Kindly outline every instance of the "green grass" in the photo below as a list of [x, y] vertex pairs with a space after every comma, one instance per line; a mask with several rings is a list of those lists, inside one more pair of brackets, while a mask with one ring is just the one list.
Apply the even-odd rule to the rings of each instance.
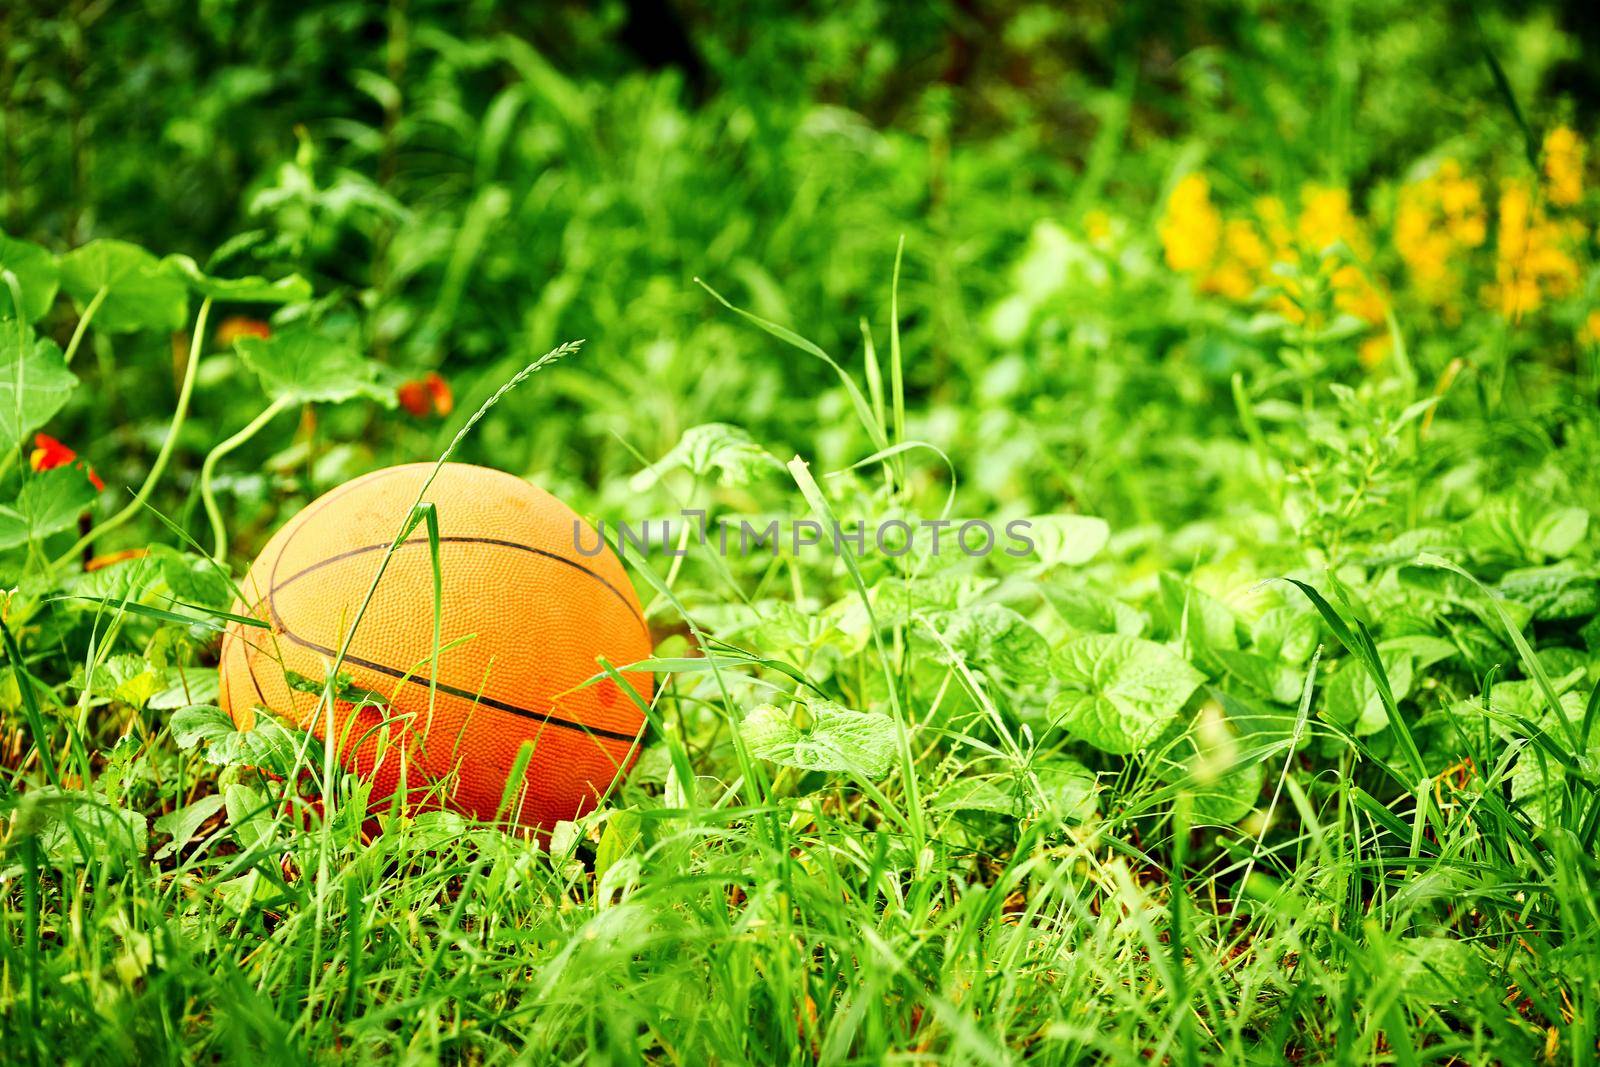
[[[1528, 163], [1562, 122], [1590, 139], [1592, 101], [1568, 64], [1583, 38], [1543, 9], [1420, 15], [1385, 0], [1173, 18], [1142, 9], [999, 10], [992, 42], [959, 10], [902, 18], [870, 5], [764, 13], [759, 32], [716, 8], [682, 7], [704, 70], [648, 70], [606, 12], [322, 4], [294, 14], [205, 8], [186, 21], [84, 7], [6, 21], [0, 377], [0, 1057], [5, 1062], [1311, 1063], [1588, 1064], [1600, 1056], [1600, 378], [1594, 188], [1561, 205]], [[704, 507], [715, 522], [1032, 521], [1030, 554], [830, 551], [624, 553], [657, 641], [642, 758], [596, 812], [539, 836], [378, 803], [317, 739], [269, 717], [241, 732], [216, 707], [216, 654], [238, 581], [271, 531], [317, 495], [374, 467], [443, 457], [486, 463], [532, 479], [607, 526]], [[1331, 243], [1298, 238], [1235, 295], [1168, 258], [1205, 240], [1206, 217], [1174, 218], [1168, 198], [1188, 174], [1206, 174], [1218, 222], [1264, 227], [1268, 194], [1300, 225], [1306, 182], [1352, 193], [1348, 227]], [[1478, 186], [1487, 232], [1454, 255], [1448, 300], [1432, 299], [1397, 236], [1404, 197], [1449, 158]], [[1527, 312], [1505, 315], [1507, 186], [1522, 188], [1560, 256]], [[436, 369], [455, 393], [449, 413], [397, 408], [397, 387]], [[419, 501], [395, 532], [436, 539], [451, 520]], [[436, 592], [413, 620], [448, 647], [436, 605], [452, 574], [436, 555]], [[33, 459], [40, 431], [79, 453], [53, 470]], [[319, 707], [351, 694], [333, 665]], [[256, 318], [272, 336], [221, 339]]]

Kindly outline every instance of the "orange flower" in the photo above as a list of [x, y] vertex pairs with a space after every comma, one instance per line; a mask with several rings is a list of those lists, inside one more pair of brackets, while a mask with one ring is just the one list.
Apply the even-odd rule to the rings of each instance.
[[412, 416], [425, 417], [431, 414], [440, 417], [448, 416], [453, 409], [453, 395], [449, 385], [437, 372], [430, 371], [422, 378], [404, 382], [397, 390], [398, 401]]
[[75, 451], [58, 440], [43, 433], [36, 433], [34, 450], [30, 456], [30, 466], [36, 472], [43, 472], [71, 464], [79, 466], [85, 471], [89, 480], [97, 491], [102, 491], [105, 487], [103, 482], [89, 465], [80, 461]]
[[270, 337], [271, 331], [269, 324], [263, 321], [244, 316], [230, 316], [219, 325], [216, 335], [218, 345], [229, 346], [241, 338], [252, 337], [263, 339]]

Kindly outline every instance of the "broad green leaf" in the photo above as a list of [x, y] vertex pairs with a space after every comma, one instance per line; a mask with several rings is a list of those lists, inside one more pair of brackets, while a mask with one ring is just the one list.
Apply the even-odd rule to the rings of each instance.
[[[224, 804], [229, 822], [244, 849], [251, 849], [269, 843], [273, 833], [271, 820], [268, 816], [269, 800], [265, 793], [251, 786], [233, 782], [223, 787]], [[249, 883], [250, 888], [255, 889], [254, 883]], [[247, 899], [253, 894], [246, 894]]]
[[172, 717], [169, 728], [175, 742], [182, 749], [191, 749], [201, 742], [215, 739], [236, 731], [236, 727], [228, 713], [213, 705], [198, 704], [179, 709]]
[[1412, 634], [1388, 639], [1378, 643], [1377, 647], [1383, 655], [1398, 654], [1409, 655], [1413, 660], [1413, 672], [1419, 672], [1437, 663], [1459, 654], [1459, 649], [1454, 643], [1445, 639], [1424, 634]]
[[1080, 822], [1092, 817], [1096, 809], [1097, 782], [1095, 774], [1077, 761], [1064, 758], [1040, 760], [1033, 768], [1036, 785], [1034, 793], [1035, 812], [1066, 821]]
[[1403, 937], [1394, 945], [1385, 947], [1387, 965], [1395, 976], [1396, 988], [1405, 990], [1407, 996], [1434, 1005], [1467, 1001], [1490, 980], [1481, 952], [1473, 943], [1451, 937]]
[[1115, 598], [1090, 589], [1064, 587], [1053, 585], [1044, 589], [1046, 598], [1065, 622], [1073, 629], [1081, 633], [1112, 633], [1135, 637], [1142, 636], [1151, 621], [1147, 615]]
[[1193, 804], [1192, 817], [1195, 821], [1223, 825], [1232, 825], [1245, 817], [1256, 805], [1265, 777], [1265, 767], [1258, 762], [1235, 770], [1208, 782], [1191, 783]]
[[1235, 649], [1239, 647], [1237, 622], [1232, 611], [1220, 601], [1174, 575], [1164, 573], [1160, 578], [1160, 587], [1172, 634], [1184, 634], [1190, 643], [1212, 650]]
[[32, 476], [25, 482], [12, 505], [0, 505], [0, 549], [10, 548], [72, 528], [94, 501], [95, 492], [84, 471], [74, 466], [64, 466]]
[[1051, 718], [1076, 736], [1108, 752], [1126, 754], [1137, 751], [1160, 734], [1204, 680], [1204, 675], [1167, 647], [1144, 639], [1112, 635], [1090, 635], [1076, 639], [1057, 650], [1051, 666], [1063, 689], [1051, 702]]
[[[10, 272], [21, 294], [23, 322], [32, 323], [43, 317], [53, 304], [59, 287], [59, 273], [55, 259], [47, 250], [37, 245], [0, 234], [0, 272]], [[12, 287], [0, 277], [0, 320], [15, 316]]]
[[[1379, 732], [1390, 725], [1377, 684], [1359, 661], [1350, 658], [1341, 667], [1326, 687], [1326, 713], [1329, 718], [1345, 726], [1359, 737]], [[1380, 655], [1395, 701], [1401, 701], [1408, 695], [1412, 684], [1414, 659], [1408, 652], [1380, 650]]]
[[1569, 562], [1553, 566], [1518, 569], [1505, 573], [1498, 585], [1498, 591], [1507, 598], [1527, 606], [1536, 620], [1582, 619], [1600, 612], [1600, 573], [1576, 569]]
[[1281, 704], [1293, 704], [1300, 698], [1305, 671], [1279, 658], [1271, 658], [1240, 650], [1228, 649], [1212, 652], [1210, 656], [1225, 674], [1242, 682], [1261, 695]]
[[875, 779], [888, 772], [895, 753], [896, 733], [893, 719], [884, 714], [849, 710], [833, 702], [819, 699], [806, 704], [806, 726], [798, 725], [789, 713], [770, 703], [755, 708], [740, 724], [740, 730], [752, 754], [779, 764], [811, 771], [845, 771]]
[[171, 331], [182, 329], [188, 317], [188, 288], [178, 272], [140, 247], [127, 242], [100, 238], [63, 255], [59, 261], [61, 285], [77, 304], [81, 313], [103, 288], [107, 293], [93, 320], [92, 327], [106, 333], [132, 332], [145, 329]]
[[1017, 682], [1040, 682], [1049, 677], [1050, 649], [1043, 635], [1014, 610], [997, 604], [982, 604], [953, 614], [945, 625], [943, 636], [953, 651], [971, 666], [995, 671]]
[[640, 849], [644, 842], [644, 822], [637, 811], [630, 809], [618, 809], [607, 814], [605, 826], [595, 850], [595, 874], [597, 879], [603, 879], [606, 873], [628, 855]]
[[725, 486], [743, 486], [766, 474], [782, 469], [782, 464], [754, 441], [744, 428], [724, 423], [711, 423], [692, 427], [684, 432], [678, 443], [662, 458], [634, 475], [629, 486], [636, 491], [644, 491], [656, 484], [665, 473], [681, 468], [699, 479], [716, 472], [718, 484]]
[[223, 808], [225, 801], [221, 794], [210, 794], [158, 818], [153, 827], [156, 831], [170, 835], [173, 839], [157, 851], [155, 858], [160, 859], [180, 850], [190, 842], [203, 824]]
[[1021, 814], [1024, 806], [1018, 779], [1015, 775], [977, 775], [963, 774], [947, 784], [929, 799], [929, 805], [936, 810], [976, 811], [1012, 817]]
[[14, 818], [12, 831], [13, 840], [25, 836], [35, 836], [46, 862], [59, 869], [67, 870], [87, 864], [108, 863], [115, 871], [142, 859], [148, 839], [148, 822], [141, 813], [110, 806], [101, 796], [45, 786], [28, 792]]
[[165, 688], [167, 683], [167, 669], [154, 666], [143, 656], [132, 653], [115, 655], [95, 665], [89, 677], [89, 688], [93, 695], [138, 708], [143, 708], [155, 694]]
[[1046, 815], [1062, 821], [1080, 822], [1092, 816], [1096, 806], [1096, 779], [1094, 773], [1072, 759], [1058, 758], [1039, 761], [1020, 773], [984, 775], [961, 774], [942, 788], [929, 802], [935, 809], [977, 811], [1013, 817]]
[[1562, 559], [1569, 555], [1584, 539], [1590, 525], [1590, 514], [1580, 507], [1567, 507], [1553, 510], [1542, 515], [1534, 524], [1529, 539], [1531, 546], [1552, 559]]
[[1175, 728], [1158, 746], [1160, 754], [1155, 766], [1157, 774], [1189, 795], [1192, 805], [1191, 814], [1195, 821], [1228, 825], [1238, 822], [1254, 807], [1266, 774], [1261, 763], [1265, 749], [1258, 744], [1248, 748], [1238, 725], [1220, 702], [1206, 701], [1190, 722]]
[[1266, 611], [1251, 627], [1252, 643], [1257, 651], [1264, 655], [1275, 656], [1294, 664], [1304, 663], [1315, 649], [1319, 634], [1317, 619], [1314, 613], [1287, 606], [1280, 606]]
[[227, 713], [212, 705], [195, 705], [175, 712], [169, 726], [176, 742], [183, 749], [196, 748], [204, 743], [203, 755], [207, 761], [219, 766], [253, 767], [278, 775], [286, 775], [295, 767], [297, 754], [302, 747], [312, 743], [308, 758], [312, 766], [321, 762], [313, 741], [302, 732], [288, 729], [268, 715], [258, 714], [253, 729], [239, 731]]
[[195, 292], [218, 301], [241, 303], [282, 304], [303, 302], [312, 298], [311, 284], [298, 274], [291, 274], [274, 282], [254, 275], [235, 279], [216, 278], [204, 273], [191, 257], [181, 255], [169, 255], [162, 260], [162, 264], [178, 274]]
[[173, 711], [194, 705], [216, 700], [219, 692], [219, 674], [215, 668], [188, 667], [179, 672], [175, 671], [170, 686], [153, 696], [147, 706], [154, 710]]
[[[1586, 707], [1586, 695], [1572, 687], [1585, 678], [1586, 673], [1582, 668], [1552, 681], [1552, 688], [1556, 691], [1559, 711], [1554, 711], [1538, 683], [1532, 680], [1497, 681], [1492, 687], [1488, 703], [1488, 723], [1495, 735], [1506, 741], [1527, 734], [1522, 722], [1530, 722], [1551, 733], [1560, 732], [1563, 722], [1575, 725], [1582, 722]], [[1458, 702], [1452, 709], [1452, 714], [1464, 717], [1483, 716], [1485, 712], [1481, 697]], [[1600, 742], [1600, 729], [1593, 740]]]
[[247, 366], [258, 375], [265, 391], [275, 399], [282, 397], [300, 403], [337, 403], [361, 397], [373, 399], [391, 408], [397, 403], [394, 390], [379, 382], [379, 366], [343, 343], [307, 329], [289, 329], [265, 339], [250, 337], [236, 341], [236, 349]]
[[63, 407], [79, 381], [66, 366], [60, 347], [48, 339], [34, 339], [24, 353], [21, 348], [21, 340], [15, 329], [0, 329], [0, 437], [7, 446], [21, 444], [29, 435], [47, 422]]
[[172, 596], [185, 604], [221, 610], [228, 608], [233, 602], [233, 592], [225, 575], [211, 562], [166, 546], [152, 548], [152, 554], [159, 557], [161, 574]]
[[1036, 555], [1046, 566], [1073, 566], [1085, 564], [1103, 549], [1109, 538], [1109, 527], [1105, 520], [1096, 517], [1068, 514], [1037, 516], [1027, 519], [1026, 536], [1033, 542]]

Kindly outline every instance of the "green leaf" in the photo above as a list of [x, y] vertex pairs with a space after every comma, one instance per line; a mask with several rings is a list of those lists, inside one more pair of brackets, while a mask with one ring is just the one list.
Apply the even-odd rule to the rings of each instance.
[[[0, 270], [12, 274], [21, 295], [23, 322], [34, 323], [45, 315], [53, 304], [59, 287], [59, 273], [54, 256], [41, 246], [0, 234]], [[12, 287], [0, 278], [0, 318], [15, 317]]]
[[1251, 625], [1252, 642], [1256, 650], [1265, 655], [1276, 656], [1292, 664], [1304, 664], [1315, 648], [1319, 634], [1317, 619], [1315, 614], [1284, 605], [1270, 609]]
[[86, 864], [107, 861], [114, 871], [142, 858], [147, 844], [148, 825], [144, 816], [138, 812], [110, 806], [98, 796], [46, 786], [29, 792], [15, 818], [14, 833], [18, 836], [35, 836], [47, 863], [66, 871]]
[[311, 284], [298, 274], [292, 274], [272, 282], [255, 275], [234, 279], [215, 278], [203, 272], [191, 257], [181, 255], [169, 255], [162, 260], [162, 265], [182, 277], [193, 290], [203, 296], [224, 302], [277, 304], [298, 303], [310, 300], [312, 292]]
[[1114, 633], [1135, 637], [1142, 636], [1149, 625], [1149, 618], [1142, 612], [1110, 596], [1090, 589], [1065, 587], [1051, 585], [1044, 589], [1046, 598], [1065, 622], [1079, 633]]
[[172, 711], [200, 703], [217, 699], [220, 685], [218, 670], [211, 668], [190, 667], [176, 674], [168, 687], [152, 697], [146, 707], [157, 710]]
[[174, 269], [135, 244], [100, 238], [66, 254], [59, 260], [61, 285], [83, 311], [103, 288], [107, 293], [93, 321], [94, 328], [106, 333], [132, 332], [145, 329], [172, 331], [182, 329], [188, 317], [188, 288]]
[[1590, 518], [1588, 511], [1578, 507], [1565, 507], [1545, 513], [1535, 522], [1529, 537], [1530, 546], [1554, 559], [1561, 559], [1571, 554], [1576, 547], [1583, 542], [1589, 526]]
[[289, 774], [295, 768], [297, 752], [310, 744], [307, 757], [310, 766], [320, 763], [315, 741], [301, 731], [289, 729], [267, 715], [258, 712], [254, 728], [247, 731], [239, 731], [227, 713], [212, 705], [195, 705], [176, 712], [171, 719], [170, 729], [179, 748], [190, 749], [205, 744], [204, 758], [213, 765], [253, 767], [281, 776]]
[[1122, 754], [1135, 752], [1159, 735], [1204, 680], [1203, 675], [1169, 648], [1143, 639], [1113, 635], [1088, 635], [1068, 643], [1056, 652], [1051, 667], [1064, 688], [1051, 702], [1051, 715], [1058, 725], [1104, 751]]
[[0, 437], [7, 446], [22, 444], [27, 436], [50, 420], [63, 407], [79, 381], [66, 366], [60, 347], [48, 339], [34, 339], [24, 353], [21, 340], [14, 329], [0, 329]]
[[773, 704], [763, 704], [752, 711], [740, 724], [740, 731], [753, 755], [783, 765], [810, 771], [844, 771], [875, 779], [887, 773], [895, 754], [896, 734], [893, 720], [885, 714], [849, 710], [831, 701], [819, 699], [806, 704], [807, 725], [799, 726], [791, 715]]
[[953, 651], [971, 666], [995, 670], [1007, 677], [1020, 682], [1041, 682], [1049, 677], [1050, 648], [1043, 635], [1014, 610], [997, 604], [982, 604], [954, 614], [946, 624], [943, 636]]
[[89, 676], [88, 688], [94, 695], [137, 708], [143, 708], [152, 697], [166, 687], [167, 674], [165, 669], [153, 666], [145, 657], [135, 654], [118, 654], [95, 665]]
[[[1380, 691], [1370, 672], [1356, 659], [1345, 661], [1326, 688], [1326, 713], [1329, 718], [1345, 726], [1359, 737], [1379, 732], [1390, 725]], [[1380, 656], [1395, 701], [1403, 700], [1408, 694], [1413, 680], [1414, 658], [1407, 652], [1380, 649]]]
[[937, 809], [975, 811], [1014, 817], [1045, 815], [1062, 821], [1081, 822], [1093, 815], [1096, 805], [1096, 776], [1075, 760], [1055, 758], [1041, 760], [1017, 773], [982, 775], [961, 774], [943, 787], [929, 802]]
[[1033, 541], [1038, 559], [1047, 566], [1076, 566], [1086, 563], [1101, 551], [1108, 541], [1110, 530], [1105, 520], [1096, 517], [1079, 515], [1047, 515], [1027, 518], [1027, 534]]
[[183, 603], [209, 609], [224, 610], [232, 604], [234, 597], [228, 580], [213, 562], [173, 549], [169, 546], [153, 546], [150, 554], [159, 556], [162, 577], [173, 597]]
[[1404, 937], [1386, 950], [1397, 988], [1405, 990], [1407, 996], [1432, 1005], [1466, 1002], [1490, 980], [1481, 952], [1474, 944], [1453, 937]]
[[172, 717], [169, 728], [176, 744], [182, 749], [191, 749], [201, 742], [215, 739], [236, 731], [236, 727], [228, 713], [216, 706], [199, 704], [180, 709]]
[[155, 858], [159, 860], [180, 850], [190, 842], [204, 823], [224, 807], [225, 800], [221, 794], [210, 794], [158, 818], [152, 827], [158, 832], [170, 835], [172, 840], [157, 851]]
[[1525, 605], [1530, 609], [1535, 620], [1581, 619], [1600, 612], [1600, 576], [1594, 572], [1578, 570], [1569, 562], [1552, 566], [1519, 569], [1507, 572], [1498, 583], [1498, 591], [1507, 598]]
[[1303, 685], [1304, 671], [1278, 658], [1270, 658], [1250, 652], [1229, 649], [1212, 652], [1211, 657], [1225, 674], [1242, 682], [1262, 695], [1280, 704], [1294, 704], [1300, 697]]
[[1190, 722], [1174, 729], [1169, 743], [1162, 742], [1155, 770], [1162, 779], [1175, 785], [1191, 797], [1194, 820], [1226, 826], [1238, 822], [1254, 807], [1265, 778], [1264, 754], [1272, 749], [1257, 742], [1247, 745], [1241, 735], [1248, 724], [1236, 720], [1228, 708], [1241, 706], [1230, 700], [1226, 706], [1221, 701], [1204, 703]]
[[1420, 672], [1437, 663], [1458, 655], [1460, 651], [1454, 642], [1424, 634], [1412, 634], [1387, 639], [1378, 643], [1377, 647], [1383, 655], [1405, 654], [1413, 658], [1413, 672]]
[[1159, 582], [1172, 634], [1184, 633], [1190, 643], [1211, 650], [1235, 649], [1239, 647], [1237, 623], [1232, 611], [1220, 601], [1174, 575], [1162, 574]]
[[32, 476], [26, 481], [12, 505], [0, 505], [0, 549], [11, 548], [74, 527], [79, 517], [94, 502], [95, 492], [84, 471], [74, 465], [61, 467]]
[[741, 427], [724, 423], [710, 423], [692, 427], [684, 432], [678, 443], [662, 458], [634, 475], [629, 486], [636, 491], [645, 491], [657, 483], [670, 470], [683, 469], [700, 479], [716, 471], [718, 484], [725, 486], [744, 486], [773, 471], [782, 469], [782, 464], [754, 441], [750, 434]]
[[631, 853], [641, 851], [644, 844], [644, 822], [637, 811], [632, 809], [619, 809], [609, 813], [599, 841], [595, 850], [595, 874], [597, 881], [603, 879], [606, 873]]
[[1038, 761], [1033, 768], [1036, 785], [1033, 796], [1036, 814], [1047, 814], [1062, 821], [1081, 822], [1091, 817], [1096, 809], [1097, 782], [1095, 774], [1079, 762], [1064, 757]]
[[260, 379], [264, 389], [273, 399], [286, 398], [298, 403], [337, 403], [361, 397], [370, 398], [392, 408], [397, 403], [394, 390], [379, 382], [379, 366], [343, 343], [308, 329], [288, 329], [265, 339], [250, 337], [236, 341], [236, 349], [245, 363]]
[[[270, 801], [264, 792], [247, 785], [236, 783], [226, 785], [223, 789], [224, 802], [229, 824], [234, 830], [242, 846], [247, 850], [270, 843], [273, 834], [271, 820], [267, 817]], [[256, 888], [253, 883], [247, 883], [250, 889]]]

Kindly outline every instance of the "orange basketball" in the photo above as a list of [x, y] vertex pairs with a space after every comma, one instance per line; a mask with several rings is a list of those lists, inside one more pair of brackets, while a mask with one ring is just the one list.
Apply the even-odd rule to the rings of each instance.
[[[402, 789], [409, 810], [444, 806], [483, 820], [501, 819], [544, 830], [588, 810], [634, 760], [644, 717], [635, 702], [610, 678], [583, 685], [600, 671], [599, 656], [618, 668], [646, 658], [652, 645], [638, 600], [617, 558], [573, 511], [545, 491], [503, 472], [465, 464], [444, 464], [422, 498], [436, 505], [442, 595], [437, 687], [433, 687], [434, 571], [427, 528], [421, 525], [392, 553], [363, 616], [356, 617], [386, 555], [435, 465], [411, 464], [375, 471], [329, 492], [306, 507], [270, 539], [240, 587], [247, 601], [233, 610], [269, 622], [270, 629], [231, 624], [220, 650], [221, 703], [238, 725], [249, 729], [260, 706], [323, 737], [327, 712], [316, 713], [323, 683], [347, 637], [350, 644], [338, 674], [350, 676], [334, 705], [334, 745], [344, 766], [372, 781], [374, 806]], [[651, 675], [632, 671], [624, 677], [646, 702], [652, 694]], [[518, 780], [512, 780], [524, 744], [532, 749]], [[353, 689], [377, 695], [388, 706], [372, 705]]]

